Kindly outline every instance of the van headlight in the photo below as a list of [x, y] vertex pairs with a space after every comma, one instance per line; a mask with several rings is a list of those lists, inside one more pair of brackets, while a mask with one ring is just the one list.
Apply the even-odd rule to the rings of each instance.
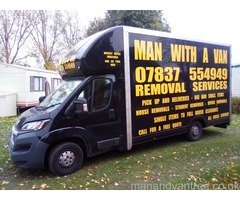
[[22, 126], [20, 130], [23, 131], [28, 131], [32, 130], [33, 131], [39, 130], [43, 128], [49, 123], [50, 119], [48, 119], [46, 120], [36, 121], [27, 123]]

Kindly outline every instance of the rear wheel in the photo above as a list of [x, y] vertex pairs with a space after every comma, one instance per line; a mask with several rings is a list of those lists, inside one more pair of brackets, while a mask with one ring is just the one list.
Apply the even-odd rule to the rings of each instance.
[[83, 152], [80, 146], [75, 143], [67, 142], [69, 143], [62, 143], [54, 147], [51, 152], [48, 159], [48, 162], [50, 170], [57, 175], [61, 176], [73, 173], [80, 169], [82, 165], [83, 161]]
[[194, 121], [196, 122], [193, 122], [189, 128], [188, 133], [186, 135], [188, 140], [192, 141], [196, 141], [200, 139], [202, 135], [202, 124], [198, 121]]

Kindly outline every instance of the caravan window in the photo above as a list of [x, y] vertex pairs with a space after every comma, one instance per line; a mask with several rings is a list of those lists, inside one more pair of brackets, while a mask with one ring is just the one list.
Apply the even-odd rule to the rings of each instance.
[[52, 78], [52, 91], [56, 89], [57, 89], [57, 88], [60, 84], [61, 83], [61, 79], [59, 78]]
[[36, 91], [44, 91], [44, 81], [45, 83], [44, 77], [32, 76], [30, 78], [31, 85], [30, 83], [30, 88], [31, 92]]

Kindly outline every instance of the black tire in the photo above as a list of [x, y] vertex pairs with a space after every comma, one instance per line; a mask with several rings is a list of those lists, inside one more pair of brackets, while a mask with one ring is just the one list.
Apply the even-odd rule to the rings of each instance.
[[70, 174], [75, 172], [81, 168], [83, 161], [83, 152], [80, 146], [75, 143], [67, 142], [69, 143], [62, 143], [54, 147], [51, 151], [48, 160], [49, 169], [55, 174], [59, 176], [62, 176]]
[[202, 124], [198, 121], [194, 121], [189, 128], [188, 133], [186, 135], [188, 140], [192, 141], [196, 141], [199, 140], [202, 136]]

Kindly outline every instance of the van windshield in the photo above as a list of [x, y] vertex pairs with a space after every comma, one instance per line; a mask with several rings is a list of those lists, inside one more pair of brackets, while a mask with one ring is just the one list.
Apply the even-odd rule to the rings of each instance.
[[83, 79], [79, 79], [77, 80], [73, 80], [63, 81], [61, 85], [54, 91], [47, 96], [39, 105], [38, 108], [42, 108], [45, 109], [59, 105], [63, 102], [76, 87], [80, 84], [81, 84], [82, 80]]

